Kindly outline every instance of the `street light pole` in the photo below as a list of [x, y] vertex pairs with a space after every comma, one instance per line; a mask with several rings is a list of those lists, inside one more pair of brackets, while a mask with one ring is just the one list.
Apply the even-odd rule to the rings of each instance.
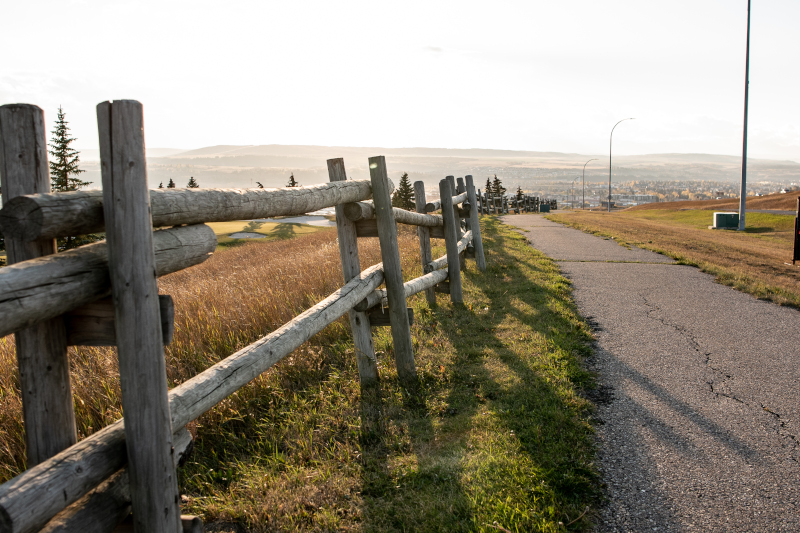
[[614, 129], [622, 122], [626, 120], [632, 120], [635, 118], [627, 118], [621, 120], [612, 128], [610, 136], [609, 159], [609, 180], [608, 203], [608, 212], [611, 212], [611, 165], [613, 133]]
[[746, 178], [747, 156], [747, 139], [748, 117], [749, 74], [749, 55], [750, 33], [750, 0], [748, 0], [747, 27], [746, 62], [745, 91], [744, 114], [743, 147], [742, 172], [740, 191], [739, 224], [738, 230], [742, 232], [745, 228], [746, 200]]
[[582, 209], [585, 209], [585, 169], [589, 162], [593, 161], [598, 159], [594, 158], [596, 159], [591, 159], [585, 163], [584, 167], [583, 168], [583, 175], [582, 186], [583, 190], [582, 203]]

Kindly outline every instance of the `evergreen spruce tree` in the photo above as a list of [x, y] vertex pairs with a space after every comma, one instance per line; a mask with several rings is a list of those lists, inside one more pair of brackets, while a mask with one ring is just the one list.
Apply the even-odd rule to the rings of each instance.
[[49, 144], [50, 148], [48, 152], [51, 156], [50, 164], [51, 186], [53, 192], [63, 192], [77, 190], [92, 183], [79, 180], [79, 174], [85, 172], [78, 167], [80, 153], [69, 145], [77, 139], [70, 136], [70, 132], [63, 109], [59, 107], [55, 128], [52, 132], [52, 137]]
[[494, 179], [492, 182], [492, 186], [493, 192], [497, 195], [501, 196], [505, 195], [506, 189], [502, 184], [501, 180], [500, 180], [495, 173]]
[[190, 177], [190, 179], [187, 185], [187, 188], [199, 188], [199, 186], [196, 180], [192, 177]]
[[487, 177], [487, 181], [485, 187], [484, 193], [487, 194], [491, 194], [494, 192], [492, 187], [491, 178]]
[[295, 179], [292, 172], [292, 174], [290, 176], [289, 181], [287, 186], [290, 187], [297, 187], [300, 185], [299, 184]]
[[415, 211], [414, 192], [410, 180], [407, 173], [404, 173], [401, 177], [398, 188], [394, 193], [392, 197], [392, 206], [407, 210]]
[[164, 188], [163, 184], [163, 180], [162, 182], [160, 182], [158, 187], [159, 189], [163, 189]]
[[176, 186], [171, 177], [168, 183], [167, 188], [176, 188]]
[[[63, 108], [59, 107], [55, 125], [49, 145], [48, 153], [51, 157], [49, 164], [50, 170], [51, 186], [52, 192], [64, 192], [77, 190], [90, 184], [91, 182], [80, 180], [79, 175], [85, 171], [78, 167], [79, 159], [79, 152], [70, 146], [77, 139], [70, 136], [70, 132]], [[57, 246], [59, 250], [70, 249], [102, 239], [101, 235], [70, 236], [57, 239]]]
[[520, 200], [523, 198], [524, 194], [521, 188], [521, 186], [518, 186], [518, 188], [516, 194], [517, 199]]

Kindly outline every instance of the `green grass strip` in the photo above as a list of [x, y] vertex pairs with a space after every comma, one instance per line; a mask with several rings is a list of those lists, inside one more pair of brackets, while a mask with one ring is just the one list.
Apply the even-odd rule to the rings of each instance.
[[378, 390], [360, 392], [351, 344], [341, 325], [321, 334], [302, 354], [296, 354], [198, 422], [196, 448], [181, 475], [181, 486], [188, 499], [182, 509], [201, 515], [218, 531], [314, 531], [345, 530], [378, 531], [567, 531], [589, 529], [591, 513], [583, 514], [598, 498], [590, 404], [579, 392], [592, 387], [592, 378], [579, 364], [590, 351], [591, 331], [575, 311], [570, 285], [552, 261], [530, 247], [522, 236], [492, 218], [482, 218], [488, 270], [481, 274], [470, 260], [464, 276], [465, 306], [451, 306], [448, 296], [439, 294], [439, 305], [430, 309], [421, 296], [413, 298], [415, 356], [420, 379], [416, 390], [401, 388], [393, 367], [389, 328], [374, 329], [382, 379]]

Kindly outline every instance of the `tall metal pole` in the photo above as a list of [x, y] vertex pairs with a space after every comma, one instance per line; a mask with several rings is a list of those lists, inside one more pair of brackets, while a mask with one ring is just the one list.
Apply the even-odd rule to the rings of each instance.
[[594, 158], [596, 159], [591, 159], [584, 164], [583, 171], [583, 175], [582, 186], [583, 190], [582, 203], [582, 209], [585, 209], [585, 169], [589, 162], [593, 161], [598, 159]]
[[746, 178], [747, 156], [747, 139], [748, 117], [749, 74], [749, 55], [750, 33], [750, 13], [751, 1], [748, 0], [747, 25], [746, 64], [745, 87], [744, 110], [743, 150], [742, 169], [742, 175], [740, 191], [739, 225], [738, 230], [742, 232], [745, 228], [746, 200]]
[[608, 202], [608, 212], [611, 212], [611, 158], [612, 150], [613, 132], [616, 127], [622, 122], [626, 120], [632, 120], [635, 118], [628, 118], [620, 120], [612, 129], [610, 135], [609, 156], [609, 179]]

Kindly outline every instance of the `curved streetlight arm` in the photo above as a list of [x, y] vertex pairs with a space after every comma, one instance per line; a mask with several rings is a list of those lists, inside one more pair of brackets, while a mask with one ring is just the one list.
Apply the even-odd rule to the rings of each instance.
[[598, 160], [597, 158], [593, 158], [588, 161], [584, 164], [583, 171], [583, 175], [582, 186], [583, 190], [582, 201], [582, 209], [586, 208], [585, 207], [585, 169], [589, 162], [596, 160]]
[[615, 124], [611, 131], [610, 137], [609, 148], [609, 181], [608, 204], [608, 212], [611, 212], [611, 169], [612, 149], [613, 133], [615, 128], [622, 122], [628, 120], [632, 120], [636, 119], [632, 117], [621, 120]]

